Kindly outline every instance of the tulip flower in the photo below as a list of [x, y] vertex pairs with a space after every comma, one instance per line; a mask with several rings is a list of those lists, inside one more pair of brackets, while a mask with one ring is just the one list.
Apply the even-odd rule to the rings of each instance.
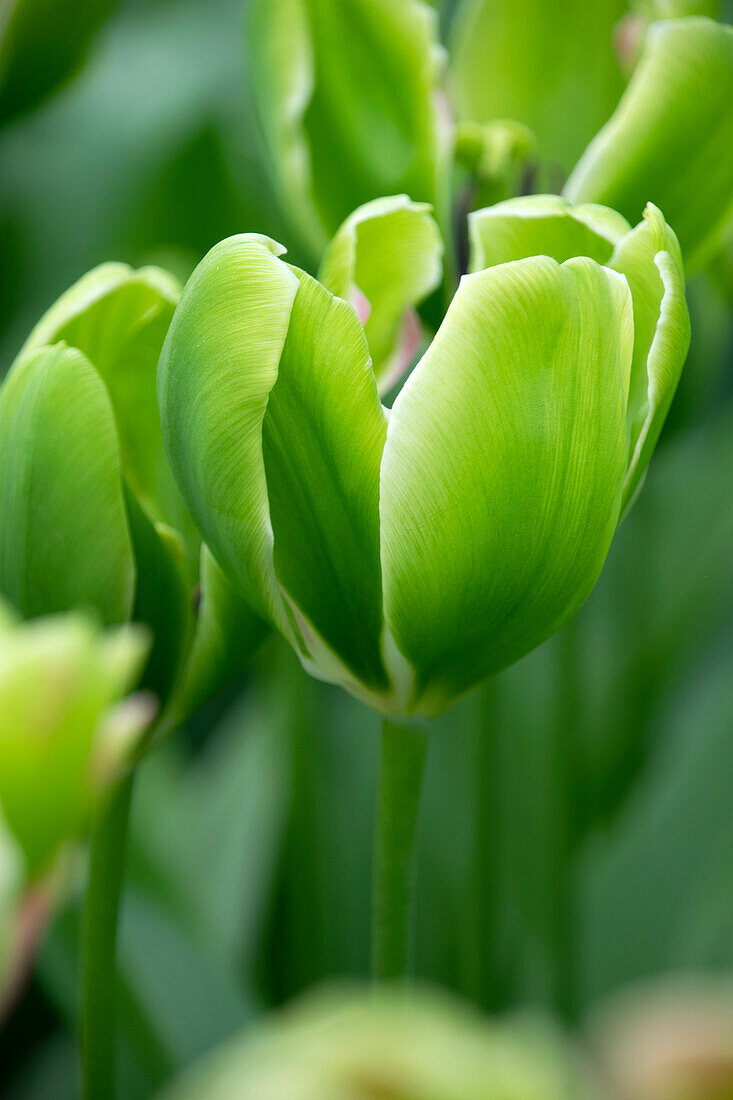
[[317, 257], [351, 211], [370, 200], [404, 191], [420, 202], [440, 203], [445, 152], [439, 129], [437, 84], [442, 64], [437, 13], [421, 0], [306, 0], [251, 0], [246, 9], [246, 41], [251, 88], [279, 191], [294, 228]]
[[[652, 209], [633, 232], [610, 211], [597, 215], [619, 235], [615, 257], [609, 241], [603, 263], [578, 249], [561, 263], [540, 254], [466, 275], [435, 338], [388, 412], [379, 402], [364, 329], [352, 307], [279, 257], [283, 249], [266, 238], [246, 234], [220, 243], [202, 261], [184, 291], [165, 342], [160, 367], [160, 400], [169, 456], [182, 493], [217, 560], [253, 606], [290, 641], [306, 667], [322, 678], [334, 680], [388, 716], [435, 715], [486, 676], [516, 660], [554, 632], [587, 597], [604, 561], [617, 522], [643, 474], [687, 351], [688, 325], [679, 250], [660, 212]], [[591, 238], [581, 213], [567, 222]]]
[[573, 1049], [548, 1026], [489, 1021], [449, 998], [417, 989], [408, 1000], [390, 993], [329, 992], [312, 994], [241, 1037], [235, 1037], [184, 1074], [180, 1081], [165, 1089], [160, 1100], [235, 1100], [251, 1096], [263, 1100], [366, 1100], [390, 1097], [423, 1100], [564, 1100], [571, 1095], [596, 1100], [601, 1096], [597, 1083]]
[[[91, 611], [106, 626], [135, 620], [149, 626], [153, 643], [141, 682], [160, 699], [160, 717], [133, 748], [128, 764], [148, 750], [152, 739], [172, 730], [217, 688], [240, 673], [267, 629], [227, 581], [201, 539], [178, 492], [163, 447], [156, 393], [156, 362], [181, 289], [169, 274], [155, 267], [135, 271], [122, 264], [106, 264], [89, 273], [61, 297], [36, 326], [0, 388], [0, 592], [24, 619], [74, 610]], [[92, 830], [84, 958], [84, 1080], [88, 1095], [112, 1096], [114, 1076], [114, 1032], [111, 1025], [116, 912], [124, 865], [124, 843], [132, 784], [131, 770], [101, 807]]]
[[656, 22], [648, 30], [642, 56], [618, 108], [581, 157], [565, 186], [564, 195], [574, 203], [605, 203], [633, 221], [640, 217], [645, 203], [650, 200], [659, 205], [676, 230], [687, 267], [698, 268], [717, 250], [733, 219], [733, 29], [701, 16]]
[[[600, 257], [531, 255], [464, 276], [438, 333], [388, 411], [380, 403], [365, 330], [353, 306], [283, 259], [281, 245], [253, 233], [225, 239], [206, 256], [185, 287], [167, 335], [159, 367], [159, 397], [166, 448], [182, 495], [219, 564], [245, 599], [291, 643], [307, 671], [342, 686], [386, 716], [384, 743], [392, 764], [383, 775], [385, 846], [407, 854], [417, 801], [413, 777], [421, 771], [422, 739], [405, 733], [404, 722], [434, 716], [490, 674], [517, 660], [552, 634], [584, 602], [598, 576], [620, 517], [638, 487], [679, 376], [690, 334], [677, 241], [658, 210], [652, 208], [633, 232], [610, 212], [598, 212], [599, 225], [621, 238]], [[385, 969], [403, 964], [403, 942]], [[570, 222], [584, 235], [583, 212]]]
[[[105, 624], [140, 621], [150, 626], [155, 640], [143, 682], [166, 703], [177, 686], [194, 704], [218, 682], [219, 668], [186, 659], [195, 651], [200, 657], [212, 644], [205, 636], [191, 649], [193, 632], [216, 633], [223, 620], [249, 656], [263, 632], [250, 611], [219, 582], [212, 601], [208, 586], [214, 570], [177, 489], [164, 452], [157, 406], [155, 375], [159, 353], [180, 292], [178, 282], [158, 267], [135, 271], [123, 264], [105, 264], [86, 275], [56, 302], [33, 330], [0, 389], [0, 591], [24, 618], [81, 608], [93, 611]], [[192, 596], [201, 572], [203, 615], [193, 623]], [[185, 709], [180, 698], [175, 705], [179, 714]]]
[[4, 964], [0, 950], [0, 990], [3, 972], [10, 968], [21, 896], [48, 877], [63, 846], [78, 835], [91, 818], [93, 808], [123, 766], [129, 749], [150, 722], [155, 710], [152, 697], [139, 695], [124, 699], [137, 680], [149, 648], [146, 630], [130, 624], [105, 633], [79, 614], [59, 615], [23, 623], [0, 605], [0, 877], [0, 941], [4, 941]]

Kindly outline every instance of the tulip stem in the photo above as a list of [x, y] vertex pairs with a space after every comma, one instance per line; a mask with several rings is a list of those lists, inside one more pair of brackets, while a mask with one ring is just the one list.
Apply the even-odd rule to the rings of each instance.
[[85, 1100], [112, 1100], [115, 1094], [116, 1078], [116, 1041], [115, 1008], [117, 980], [116, 945], [119, 906], [123, 879], [128, 824], [134, 774], [131, 770], [117, 781], [98, 810], [92, 829], [89, 872], [82, 933], [82, 997], [80, 1027], [83, 1096]]
[[411, 968], [415, 838], [422, 781], [428, 739], [426, 727], [384, 719], [382, 730], [380, 778], [376, 814], [372, 890], [372, 976], [375, 981], [392, 981], [406, 978]]

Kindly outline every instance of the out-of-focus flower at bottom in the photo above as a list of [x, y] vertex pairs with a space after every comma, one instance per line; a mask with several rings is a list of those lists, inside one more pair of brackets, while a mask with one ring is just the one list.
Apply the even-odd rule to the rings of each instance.
[[239, 1039], [232, 1040], [168, 1089], [160, 1100], [326, 1100], [568, 1100], [572, 1097], [595, 1100], [600, 1096], [578, 1062], [575, 1052], [568, 1048], [555, 1030], [535, 1023], [498, 1023], [483, 1018], [468, 1008], [436, 993], [417, 990], [405, 996], [404, 992], [320, 992], [306, 997]]
[[600, 1062], [617, 1094], [624, 1100], [729, 1100], [733, 1095], [733, 984], [731, 980], [710, 977], [666, 979], [656, 984], [617, 996], [596, 1013], [591, 1029], [592, 1039]]
[[131, 625], [104, 632], [80, 614], [65, 614], [20, 623], [0, 601], [0, 1012], [25, 958], [32, 950], [58, 888], [62, 848], [82, 832], [96, 800], [118, 775], [126, 755], [156, 713], [153, 698], [142, 694], [125, 697], [137, 681], [149, 648], [147, 631]]

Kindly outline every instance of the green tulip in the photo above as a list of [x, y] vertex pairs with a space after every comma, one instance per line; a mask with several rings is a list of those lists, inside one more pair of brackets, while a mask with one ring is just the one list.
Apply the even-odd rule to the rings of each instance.
[[[658, 211], [650, 207], [642, 224], [619, 239], [612, 265], [574, 253], [562, 263], [538, 254], [465, 276], [439, 331], [389, 411], [380, 404], [364, 329], [353, 307], [280, 258], [284, 249], [261, 235], [239, 235], [217, 245], [199, 265], [182, 294], [160, 358], [159, 391], [164, 437], [180, 490], [216, 558], [246, 600], [284, 635], [312, 674], [339, 683], [387, 716], [435, 715], [491, 673], [515, 661], [553, 633], [583, 603], [599, 574], [620, 516], [638, 486], [676, 384], [690, 335], [677, 242]], [[610, 211], [598, 220], [627, 229]]]
[[588, 147], [569, 178], [564, 193], [573, 203], [605, 203], [633, 221], [640, 217], [647, 200], [659, 205], [675, 228], [687, 266], [698, 267], [717, 249], [733, 218], [733, 29], [700, 16], [653, 23], [647, 33], [643, 53], [632, 79], [615, 113]]
[[4, 825], [22, 855], [25, 874], [30, 880], [47, 869], [62, 843], [76, 835], [89, 818], [95, 795], [111, 782], [135, 738], [149, 722], [155, 709], [143, 696], [120, 702], [137, 680], [149, 647], [145, 630], [129, 624], [105, 633], [77, 613], [55, 616], [22, 623], [3, 610], [0, 625], [0, 810]]
[[[163, 447], [156, 393], [157, 361], [181, 288], [167, 272], [152, 267], [135, 271], [123, 264], [105, 264], [86, 275], [51, 307], [32, 332], [0, 390], [0, 591], [24, 618], [80, 608], [93, 611], [106, 625], [136, 620], [150, 626], [155, 640], [143, 682], [166, 702], [178, 684], [190, 674], [200, 681], [195, 698], [201, 699], [206, 679], [215, 688], [220, 671], [212, 664], [186, 668], [194, 626], [192, 619], [193, 593], [199, 581], [200, 538], [177, 489]], [[226, 611], [221, 583], [213, 604], [228, 615], [229, 633], [247, 659], [264, 629], [233, 592]], [[207, 584], [203, 587], [196, 653], [203, 656], [211, 648], [205, 637], [218, 629]]]
[[0, 591], [25, 618], [78, 608], [94, 611], [106, 625], [134, 619], [150, 624], [156, 636], [146, 683], [166, 697], [178, 676], [190, 628], [189, 602], [185, 577], [186, 537], [193, 531], [165, 460], [155, 399], [155, 367], [180, 290], [170, 276], [156, 268], [133, 271], [125, 265], [107, 264], [91, 272], [62, 296], [35, 327], [0, 390]]
[[441, 260], [443, 247], [439, 231], [426, 205], [413, 203], [405, 195], [374, 200], [353, 212], [340, 228], [326, 250], [319, 271], [318, 279], [333, 295], [351, 301], [362, 319], [375, 373], [381, 393], [389, 390], [412, 362], [420, 344], [421, 324], [415, 309], [440, 283], [442, 274]]
[[567, 171], [615, 106], [625, 83], [613, 49], [614, 27], [627, 10], [627, 0], [597, 0], [592, 5], [583, 0], [492, 0], [464, 0], [457, 14], [451, 46], [450, 89], [459, 121], [486, 124], [498, 119], [516, 119], [536, 134], [539, 155]]
[[551, 1028], [488, 1021], [451, 999], [418, 989], [409, 997], [382, 992], [368, 996], [360, 992], [312, 994], [240, 1038], [234, 1038], [162, 1093], [166, 1100], [240, 1100], [253, 1096], [260, 1100], [454, 1100], [567, 1100], [571, 1095], [593, 1100], [601, 1096], [596, 1083], [570, 1046]]
[[252, 91], [281, 197], [306, 245], [317, 255], [353, 209], [379, 196], [408, 192], [416, 201], [439, 203], [444, 162], [438, 128], [436, 87], [442, 58], [437, 36], [437, 13], [419, 0], [282, 0], [253, 0], [247, 5], [246, 42]]
[[125, 765], [129, 753], [151, 721], [156, 709], [151, 696], [139, 695], [123, 698], [137, 680], [149, 647], [146, 631], [130, 624], [105, 632], [77, 613], [19, 623], [0, 602], [0, 871], [0, 1013], [21, 977], [23, 955], [34, 947], [22, 915], [24, 903], [33, 896], [33, 910], [47, 909], [64, 881], [62, 849], [88, 826], [94, 810]]

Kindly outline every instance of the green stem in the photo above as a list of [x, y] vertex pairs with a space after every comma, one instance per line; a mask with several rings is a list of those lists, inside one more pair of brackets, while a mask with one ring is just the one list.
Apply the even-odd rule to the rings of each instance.
[[580, 780], [579, 734], [582, 717], [578, 686], [581, 674], [579, 626], [575, 620], [565, 625], [559, 636], [562, 697], [555, 743], [557, 758], [557, 789], [555, 795], [558, 817], [558, 859], [555, 876], [556, 894], [553, 919], [557, 957], [557, 973], [554, 1008], [565, 1021], [574, 1022], [578, 1014], [579, 971], [580, 899], [578, 895], [577, 860], [581, 810], [579, 803], [584, 788]]
[[372, 922], [372, 975], [374, 980], [385, 981], [406, 978], [411, 966], [414, 859], [415, 838], [420, 795], [427, 745], [427, 732], [424, 726], [417, 726], [385, 719], [382, 728], [381, 769], [376, 816], [373, 871]]
[[113, 1100], [115, 1093], [115, 1064], [116, 1042], [115, 1009], [117, 979], [116, 960], [116, 943], [119, 905], [123, 878], [128, 824], [134, 774], [131, 769], [116, 783], [100, 808], [93, 826], [91, 841], [89, 874], [82, 933], [82, 968], [81, 1043], [83, 1100]]

